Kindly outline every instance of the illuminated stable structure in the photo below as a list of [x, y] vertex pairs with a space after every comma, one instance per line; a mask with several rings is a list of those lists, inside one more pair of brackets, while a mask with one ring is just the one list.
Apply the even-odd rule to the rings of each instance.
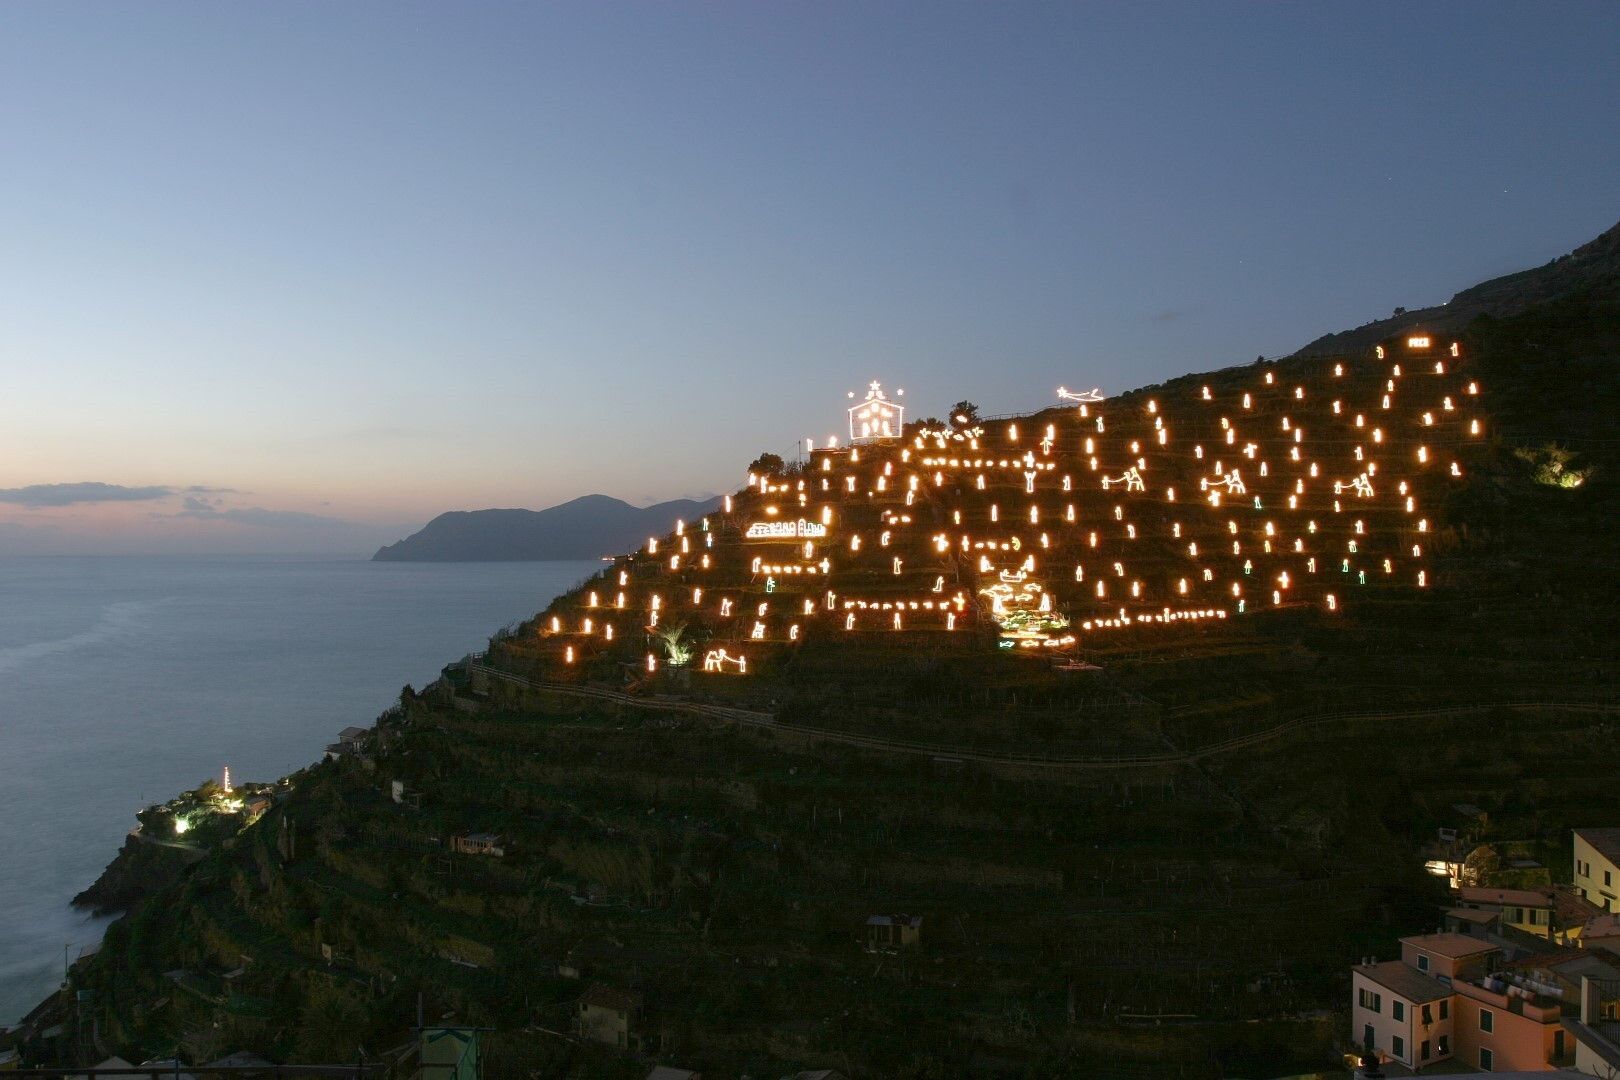
[[[869, 385], [864, 399], [848, 409], [849, 419], [849, 437], [852, 444], [885, 439], [899, 439], [903, 432], [904, 406], [886, 397], [879, 382], [874, 380]], [[903, 389], [897, 391], [897, 397], [904, 394]], [[853, 399], [854, 393], [850, 392], [849, 396]]]

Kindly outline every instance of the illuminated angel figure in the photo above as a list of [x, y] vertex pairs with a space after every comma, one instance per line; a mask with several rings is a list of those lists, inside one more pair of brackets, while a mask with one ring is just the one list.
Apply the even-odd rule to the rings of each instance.
[[1362, 473], [1349, 483], [1335, 481], [1334, 488], [1335, 495], [1339, 494], [1347, 487], [1353, 490], [1358, 497], [1365, 498], [1373, 497], [1374, 490], [1369, 477], [1367, 473]]
[[1145, 484], [1136, 467], [1131, 467], [1121, 476], [1117, 478], [1102, 477], [1102, 483], [1103, 489], [1108, 490], [1111, 484], [1125, 484], [1127, 492], [1134, 491], [1141, 492], [1145, 491]]
[[1104, 396], [1100, 389], [1095, 387], [1088, 391], [1082, 392], [1069, 391], [1064, 387], [1060, 386], [1057, 391], [1057, 396], [1062, 400], [1073, 401], [1077, 403], [1094, 403], [1104, 401]]

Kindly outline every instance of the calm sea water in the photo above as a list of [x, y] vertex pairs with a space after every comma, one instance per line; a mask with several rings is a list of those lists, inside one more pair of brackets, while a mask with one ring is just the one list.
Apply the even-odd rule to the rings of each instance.
[[137, 810], [230, 769], [234, 780], [271, 780], [314, 761], [345, 725], [368, 726], [408, 682], [419, 687], [434, 678], [444, 664], [482, 647], [494, 630], [531, 614], [596, 568], [592, 563], [420, 564], [298, 558], [128, 558], [0, 558], [0, 1024], [14, 1022], [60, 982], [65, 944], [72, 956], [99, 939], [105, 921], [86, 918], [69, 906], [70, 898], [93, 881], [121, 844]]

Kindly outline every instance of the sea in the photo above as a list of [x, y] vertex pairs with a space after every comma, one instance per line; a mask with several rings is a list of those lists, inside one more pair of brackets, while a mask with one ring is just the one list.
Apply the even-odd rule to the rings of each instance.
[[492, 632], [531, 615], [599, 567], [591, 562], [469, 563], [374, 563], [359, 557], [0, 557], [0, 1025], [14, 1023], [61, 983], [65, 964], [99, 941], [107, 922], [71, 908], [70, 898], [93, 882], [135, 825], [134, 812], [230, 770], [233, 782], [274, 780], [318, 759], [343, 727], [371, 725], [407, 683], [421, 688], [446, 664], [485, 647]]

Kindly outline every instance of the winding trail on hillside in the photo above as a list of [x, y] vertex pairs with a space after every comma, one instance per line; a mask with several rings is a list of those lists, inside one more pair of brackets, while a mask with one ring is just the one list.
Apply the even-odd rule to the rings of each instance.
[[1300, 732], [1336, 723], [1460, 718], [1498, 710], [1521, 712], [1556, 711], [1605, 715], [1620, 714], [1620, 702], [1572, 701], [1511, 701], [1391, 711], [1333, 712], [1300, 717], [1257, 732], [1236, 736], [1194, 749], [1111, 756], [1070, 757], [996, 752], [956, 746], [894, 739], [780, 722], [770, 713], [696, 703], [667, 698], [636, 696], [606, 689], [535, 680], [474, 662], [467, 669], [494, 679], [544, 693], [609, 702], [636, 708], [689, 714], [780, 734], [892, 753], [1004, 766], [1077, 770], [1102, 770], [1193, 765], [1205, 759], [1260, 745]]

